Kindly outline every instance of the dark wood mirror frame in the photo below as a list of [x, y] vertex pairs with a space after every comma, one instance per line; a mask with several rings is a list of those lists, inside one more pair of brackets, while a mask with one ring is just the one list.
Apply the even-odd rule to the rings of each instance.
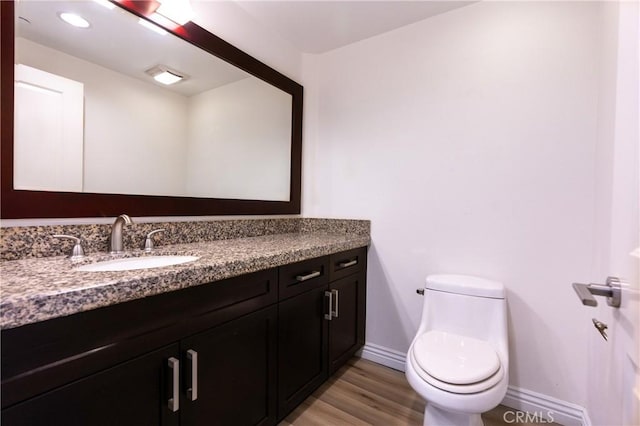
[[[59, 218], [115, 216], [124, 213], [134, 216], [171, 216], [299, 214], [301, 194], [302, 115], [303, 87], [294, 81], [192, 22], [171, 31], [175, 35], [292, 95], [293, 100], [290, 187], [290, 201], [270, 201], [158, 196], [129, 195], [13, 190], [14, 74], [14, 48], [15, 26], [13, 1], [0, 1], [0, 17], [2, 26], [0, 36], [1, 73], [0, 77], [1, 97], [1, 157], [1, 193], [0, 218]], [[120, 1], [120, 6], [141, 17], [148, 16], [158, 3], [154, 1], [126, 1]]]

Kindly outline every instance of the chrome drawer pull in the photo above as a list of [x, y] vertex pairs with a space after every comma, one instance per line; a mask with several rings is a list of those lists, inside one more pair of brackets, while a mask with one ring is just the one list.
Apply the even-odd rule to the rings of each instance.
[[332, 321], [333, 305], [333, 301], [332, 292], [328, 291], [325, 291], [324, 295], [329, 298], [329, 312], [328, 314], [324, 314], [324, 318], [330, 321], [331, 319]]
[[177, 412], [179, 409], [179, 360], [171, 356], [168, 360], [168, 366], [171, 371], [171, 381], [172, 397], [168, 401], [168, 408], [173, 412]]
[[336, 289], [331, 290], [331, 292], [334, 296], [335, 294], [335, 304], [334, 309], [332, 312], [330, 309], [330, 312], [333, 317], [334, 318], [338, 318], [338, 303], [339, 291]]
[[187, 359], [190, 363], [191, 375], [191, 386], [187, 390], [187, 397], [192, 401], [197, 400], [198, 396], [198, 353], [194, 350], [191, 349], [186, 352]]
[[321, 272], [319, 271], [314, 271], [306, 275], [300, 275], [296, 276], [296, 280], [299, 282], [307, 281], [308, 280], [317, 277], [321, 275]]
[[356, 265], [359, 262], [357, 261], [359, 260], [356, 259], [346, 262], [339, 263], [339, 267], [341, 268], [345, 268]]

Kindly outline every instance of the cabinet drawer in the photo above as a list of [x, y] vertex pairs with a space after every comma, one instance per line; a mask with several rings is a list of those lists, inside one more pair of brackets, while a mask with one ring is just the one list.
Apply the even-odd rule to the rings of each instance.
[[326, 285], [329, 279], [328, 275], [329, 256], [322, 257], [311, 259], [288, 265], [283, 266], [279, 268], [279, 299], [282, 300], [320, 286]]
[[329, 279], [332, 281], [343, 278], [352, 274], [362, 271], [366, 266], [366, 247], [354, 249], [330, 255], [329, 272]]

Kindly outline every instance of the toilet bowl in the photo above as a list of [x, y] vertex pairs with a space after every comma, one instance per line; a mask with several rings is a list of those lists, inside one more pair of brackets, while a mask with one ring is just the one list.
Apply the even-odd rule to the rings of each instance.
[[411, 386], [426, 402], [424, 424], [430, 426], [483, 426], [480, 414], [490, 410], [499, 404], [505, 396], [508, 383], [508, 355], [506, 301], [505, 289], [501, 283], [476, 277], [461, 275], [430, 275], [426, 280], [422, 317], [418, 330], [407, 355], [406, 376]]

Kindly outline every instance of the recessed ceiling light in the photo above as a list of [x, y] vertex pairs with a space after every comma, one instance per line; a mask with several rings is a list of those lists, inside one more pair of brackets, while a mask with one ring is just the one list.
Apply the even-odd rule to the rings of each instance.
[[165, 85], [171, 85], [186, 79], [187, 77], [181, 73], [177, 71], [171, 69], [163, 65], [158, 65], [146, 71], [146, 73], [154, 78], [158, 82]]
[[166, 35], [167, 31], [157, 25], [150, 22], [145, 19], [141, 18], [138, 21], [141, 25], [161, 35]]
[[82, 28], [90, 28], [90, 23], [85, 19], [79, 15], [72, 13], [66, 12], [62, 12], [57, 15], [62, 19], [62, 20], [71, 25], [75, 27]]

